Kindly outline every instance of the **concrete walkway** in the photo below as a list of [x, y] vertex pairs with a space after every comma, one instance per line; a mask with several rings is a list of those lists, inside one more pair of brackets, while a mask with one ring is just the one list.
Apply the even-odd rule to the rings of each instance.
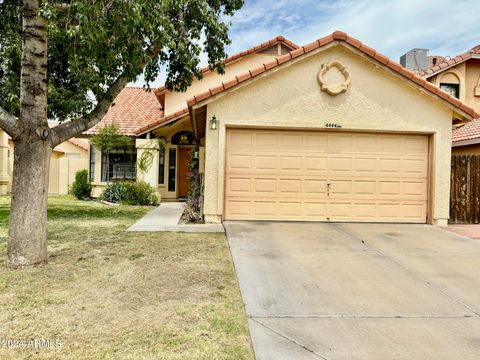
[[184, 203], [180, 202], [167, 202], [162, 204], [147, 214], [128, 229], [126, 231], [145, 232], [224, 232], [224, 227], [220, 224], [180, 224], [178, 223], [183, 212], [184, 207]]
[[456, 224], [452, 225], [449, 225], [447, 229], [459, 235], [468, 237], [472, 239], [480, 239], [480, 224]]
[[480, 241], [462, 237], [445, 230], [425, 225], [365, 224], [334, 223], [228, 222], [224, 224], [247, 313], [252, 340], [257, 360], [321, 359], [326, 360], [450, 360], [455, 359], [480, 360]]

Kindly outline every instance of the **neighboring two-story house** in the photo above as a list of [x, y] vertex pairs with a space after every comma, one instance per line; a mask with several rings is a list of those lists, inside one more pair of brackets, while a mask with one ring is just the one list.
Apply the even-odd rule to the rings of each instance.
[[[426, 79], [426, 80], [434, 84], [444, 91], [457, 98], [480, 113], [480, 44], [466, 52], [451, 58], [447, 58], [440, 56], [432, 56], [428, 57], [428, 69], [418, 73]], [[461, 154], [480, 154], [480, 119], [464, 124], [454, 124], [452, 135], [452, 154], [456, 155]], [[420, 51], [426, 49], [413, 49], [412, 58], [422, 59]]]

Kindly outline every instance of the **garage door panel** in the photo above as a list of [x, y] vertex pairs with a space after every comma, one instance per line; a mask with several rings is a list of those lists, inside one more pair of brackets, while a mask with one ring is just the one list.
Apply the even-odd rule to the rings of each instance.
[[324, 152], [328, 147], [328, 134], [324, 133], [314, 132], [309, 133], [311, 134], [306, 134], [302, 137], [304, 137], [304, 146], [305, 150], [309, 151], [311, 150], [319, 152]]
[[302, 170], [302, 156], [296, 156], [283, 155], [279, 156], [279, 170], [293, 170], [297, 171]]
[[248, 169], [248, 170], [252, 169], [252, 156], [250, 155], [238, 154], [229, 154], [227, 161], [229, 165], [229, 171], [241, 170]]
[[304, 190], [305, 194], [312, 194], [310, 195], [321, 194], [326, 195], [327, 187], [327, 180], [325, 179], [308, 178], [304, 181], [305, 185]]
[[421, 135], [382, 134], [372, 133], [347, 133], [300, 131], [227, 129], [227, 143], [225, 189], [225, 218], [234, 220], [270, 220], [353, 221], [425, 222], [428, 202], [428, 137]]
[[277, 179], [275, 178], [266, 178], [260, 177], [258, 178], [252, 178], [251, 180], [253, 183], [253, 188], [252, 193], [257, 194], [261, 196], [263, 196], [267, 193], [276, 193], [277, 191], [277, 185], [276, 187]]
[[230, 194], [234, 194], [232, 195], [239, 194], [248, 195], [252, 193], [251, 180], [251, 178], [239, 177], [231, 177], [228, 179], [227, 188], [227, 192]]

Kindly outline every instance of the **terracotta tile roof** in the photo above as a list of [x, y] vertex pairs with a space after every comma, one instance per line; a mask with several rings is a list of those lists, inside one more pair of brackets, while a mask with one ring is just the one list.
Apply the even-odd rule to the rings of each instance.
[[374, 49], [367, 46], [358, 40], [341, 31], [335, 31], [334, 33], [303, 46], [285, 55], [279, 57], [272, 61], [238, 76], [234, 79], [220, 84], [187, 100], [188, 107], [190, 107], [237, 85], [284, 63], [308, 53], [335, 41], [343, 41], [384, 65], [433, 94], [439, 97], [455, 107], [466, 113], [474, 118], [480, 117], [480, 114], [476, 113], [474, 109], [464, 104], [459, 100], [446, 93], [413, 72], [405, 68], [381, 54]]
[[176, 120], [181, 118], [185, 116], [189, 113], [189, 108], [185, 108], [179, 111], [178, 111], [173, 114], [161, 118], [156, 121], [144, 126], [141, 128], [137, 129], [135, 135], [140, 135], [146, 132], [154, 129], [160, 125], [165, 125]]
[[[277, 37], [241, 52], [233, 55], [225, 59], [224, 62], [226, 65], [239, 59], [243, 57], [251, 54], [265, 49], [277, 44], [281, 44], [292, 50], [298, 49], [299, 45], [296, 44], [282, 36], [277, 36]], [[155, 90], [155, 93], [159, 93], [167, 89], [164, 85]], [[201, 72], [205, 73], [211, 71], [209, 67], [207, 66], [203, 68], [202, 67]]]
[[425, 71], [419, 73], [419, 75], [428, 78], [433, 76], [447, 69], [457, 65], [471, 58], [476, 55], [480, 55], [480, 45], [478, 45], [467, 52], [456, 56], [455, 57], [441, 62], [432, 67]]
[[474, 120], [456, 128], [452, 132], [452, 141], [453, 143], [466, 141], [470, 140], [479, 139], [480, 143], [480, 118]]
[[72, 138], [68, 140], [66, 140], [75, 146], [83, 150], [88, 151], [89, 149], [89, 145], [88, 141], [84, 139]]
[[157, 123], [164, 118], [163, 110], [161, 105], [153, 91], [146, 91], [142, 88], [132, 87], [125, 87], [115, 99], [112, 105], [102, 120], [92, 128], [83, 133], [86, 135], [93, 135], [97, 133], [100, 128], [108, 124], [115, 123], [119, 128], [121, 134], [128, 136], [135, 136], [140, 129], [153, 123]]

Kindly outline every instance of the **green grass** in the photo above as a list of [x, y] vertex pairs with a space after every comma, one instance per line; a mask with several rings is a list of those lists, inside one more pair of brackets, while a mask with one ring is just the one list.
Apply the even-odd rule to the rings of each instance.
[[1, 359], [226, 359], [253, 359], [246, 319], [224, 234], [144, 233], [128, 233], [124, 230], [149, 211], [150, 207], [108, 206], [95, 202], [78, 201], [68, 197], [50, 197], [48, 215], [49, 262], [47, 266], [16, 270], [7, 270], [3, 263], [6, 253], [6, 238], [8, 230], [9, 197], [0, 197], [0, 335], [0, 339], [57, 339], [63, 344], [58, 348], [12, 349], [0, 348]]

